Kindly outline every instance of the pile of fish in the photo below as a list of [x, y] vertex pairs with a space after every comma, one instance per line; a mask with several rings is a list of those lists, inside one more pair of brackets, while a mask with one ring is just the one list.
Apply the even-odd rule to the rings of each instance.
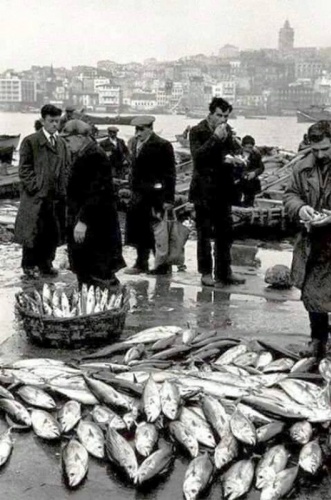
[[81, 290], [73, 290], [69, 295], [64, 289], [52, 288], [48, 283], [44, 283], [41, 294], [35, 288], [32, 293], [22, 292], [16, 295], [17, 301], [21, 308], [29, 312], [32, 312], [41, 316], [46, 316], [58, 318], [71, 318], [84, 315], [88, 315], [121, 308], [123, 306], [124, 296], [123, 290], [116, 293], [111, 293], [108, 288], [102, 290], [98, 287], [91, 286], [88, 288], [86, 284], [83, 284]]
[[299, 359], [292, 351], [264, 342], [225, 338], [215, 332], [199, 333], [191, 329], [184, 330], [173, 326], [161, 326], [139, 332], [123, 341], [91, 353], [74, 365], [53, 359], [23, 359], [0, 367], [0, 408], [10, 427], [0, 438], [0, 466], [6, 462], [13, 448], [12, 434], [19, 428], [32, 429], [41, 440], [61, 440], [61, 462], [68, 487], [77, 488], [87, 476], [90, 458], [110, 462], [116, 470], [123, 473], [123, 480], [139, 487], [146, 482], [153, 486], [157, 478], [169, 472], [177, 455], [190, 460], [182, 481], [185, 500], [195, 500], [206, 492], [215, 479], [221, 483], [224, 497], [233, 500], [244, 495], [255, 487], [261, 500], [278, 500], [297, 487], [301, 478], [305, 480], [321, 471], [331, 445], [331, 405], [330, 400], [331, 360], [324, 359], [317, 366], [312, 358]]

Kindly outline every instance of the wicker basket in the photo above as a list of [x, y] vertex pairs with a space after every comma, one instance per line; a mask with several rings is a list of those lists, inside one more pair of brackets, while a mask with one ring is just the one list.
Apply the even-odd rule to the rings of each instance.
[[[25, 332], [29, 340], [43, 346], [60, 348], [74, 348], [94, 346], [103, 343], [108, 343], [117, 340], [124, 328], [126, 316], [129, 308], [128, 292], [123, 288], [124, 297], [121, 309], [115, 309], [92, 314], [79, 316], [70, 318], [57, 318], [46, 316], [42, 316], [26, 310], [16, 300], [16, 310], [19, 318], [22, 322]], [[21, 295], [17, 293], [16, 298]]]

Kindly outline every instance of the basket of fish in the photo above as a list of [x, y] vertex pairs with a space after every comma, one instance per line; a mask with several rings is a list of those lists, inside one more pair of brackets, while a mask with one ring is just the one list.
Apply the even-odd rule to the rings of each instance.
[[36, 289], [29, 292], [20, 292], [16, 294], [16, 310], [29, 339], [39, 344], [52, 347], [82, 347], [117, 339], [123, 330], [127, 312], [129, 308], [129, 290], [125, 287], [121, 287], [115, 292], [107, 288], [102, 290], [98, 287], [83, 285], [81, 289], [73, 288], [68, 290], [56, 288], [52, 289], [46, 282], [40, 292]]

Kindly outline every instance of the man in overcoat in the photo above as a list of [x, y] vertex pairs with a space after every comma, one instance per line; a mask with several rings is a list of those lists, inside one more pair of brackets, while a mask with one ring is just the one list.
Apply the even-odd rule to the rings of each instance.
[[[232, 272], [231, 267], [232, 224], [231, 207], [235, 195], [234, 182], [234, 160], [228, 157], [240, 148], [234, 138], [231, 128], [227, 123], [232, 107], [228, 102], [221, 98], [214, 98], [210, 104], [208, 117], [192, 128], [190, 132], [190, 147], [193, 160], [193, 174], [190, 189], [190, 201], [194, 203], [196, 215], [198, 271], [201, 275], [201, 283], [205, 286], [223, 286], [227, 284], [242, 284], [246, 281]], [[213, 264], [211, 243], [214, 239], [214, 266]]]
[[41, 119], [43, 127], [39, 131], [28, 136], [23, 140], [20, 150], [19, 177], [21, 184], [20, 204], [15, 225], [15, 240], [22, 245], [22, 266], [24, 274], [27, 278], [37, 277], [41, 274], [47, 276], [57, 276], [57, 271], [52, 264], [55, 257], [56, 247], [63, 242], [65, 219], [65, 206], [66, 182], [69, 163], [69, 153], [64, 140], [57, 134], [61, 115], [61, 110], [52, 105], [48, 104], [41, 107]]
[[[127, 214], [126, 235], [126, 244], [134, 246], [137, 252], [136, 262], [132, 268], [125, 270], [129, 274], [137, 274], [147, 272], [150, 251], [155, 249], [155, 243], [153, 231], [153, 225], [155, 214], [159, 214], [173, 207], [174, 200], [176, 176], [174, 152], [171, 143], [155, 134], [153, 128], [154, 116], [138, 116], [132, 120], [131, 124], [135, 127], [135, 138], [130, 142], [131, 152], [131, 159], [130, 182], [132, 195], [131, 204]], [[153, 274], [167, 274], [170, 270], [169, 266], [165, 265], [153, 270]]]
[[294, 167], [284, 198], [284, 203], [290, 217], [302, 226], [294, 246], [292, 266], [292, 277], [294, 285], [302, 291], [301, 299], [309, 315], [311, 330], [310, 354], [319, 359], [325, 357], [329, 330], [328, 315], [331, 311], [331, 124], [327, 121], [319, 121], [311, 126], [308, 130], [308, 137], [311, 149]]
[[109, 126], [107, 130], [108, 132], [108, 137], [99, 143], [106, 153], [111, 160], [113, 171], [113, 175], [118, 178], [123, 178], [127, 172], [129, 161], [129, 152], [128, 148], [123, 139], [117, 137], [119, 130], [116, 126]]

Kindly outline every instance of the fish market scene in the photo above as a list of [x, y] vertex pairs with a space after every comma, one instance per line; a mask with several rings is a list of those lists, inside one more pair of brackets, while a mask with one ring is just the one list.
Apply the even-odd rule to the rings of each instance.
[[4, 25], [1, 31], [0, 90], [0, 488], [5, 500], [105, 500], [207, 500], [329, 500], [331, 496], [331, 192], [331, 44], [327, 37], [331, 6], [326, 2], [269, 0], [267, 9], [261, 9], [255, 0], [241, 0], [227, 4], [209, 0], [202, 3], [142, 0], [123, 3], [101, 0], [39, 1], [4, 0]]

